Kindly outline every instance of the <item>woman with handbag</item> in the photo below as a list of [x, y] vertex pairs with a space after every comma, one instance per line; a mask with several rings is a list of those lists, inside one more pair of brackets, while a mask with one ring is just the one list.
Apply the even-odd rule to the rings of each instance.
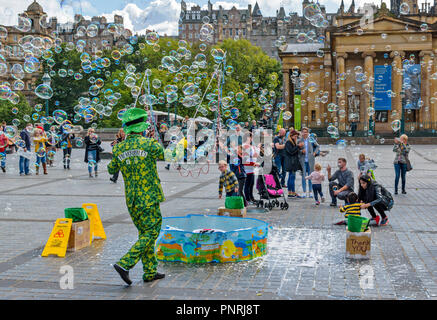
[[395, 137], [395, 142], [393, 150], [396, 154], [394, 161], [395, 177], [395, 194], [398, 194], [398, 189], [399, 179], [401, 176], [402, 184], [402, 194], [406, 194], [405, 188], [406, 182], [406, 172], [412, 170], [411, 165], [409, 160], [408, 155], [411, 149], [408, 143], [408, 135], [402, 134], [399, 139]]
[[297, 142], [297, 138], [299, 134], [297, 131], [293, 130], [290, 133], [286, 143], [285, 144], [285, 156], [284, 163], [285, 171], [289, 173], [287, 185], [288, 193], [288, 198], [302, 198], [296, 194], [295, 189], [295, 182], [296, 172], [302, 170], [302, 168], [299, 159], [299, 154], [300, 148]]
[[100, 147], [101, 141], [99, 137], [95, 134], [95, 130], [93, 128], [89, 128], [86, 136], [84, 139], [85, 147], [86, 145], [85, 152], [85, 161], [88, 165], [89, 177], [92, 178], [92, 171], [94, 166], [95, 177], [99, 176], [98, 175], [98, 165], [97, 165], [100, 160], [100, 153], [103, 149]]

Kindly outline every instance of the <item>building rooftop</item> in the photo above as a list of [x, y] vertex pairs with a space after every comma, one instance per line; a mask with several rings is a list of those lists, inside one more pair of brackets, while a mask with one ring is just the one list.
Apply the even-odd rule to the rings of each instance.
[[295, 52], [300, 53], [306, 53], [317, 52], [317, 50], [324, 48], [324, 44], [322, 43], [291, 43], [286, 45], [286, 48], [281, 52], [284, 53], [291, 53]]

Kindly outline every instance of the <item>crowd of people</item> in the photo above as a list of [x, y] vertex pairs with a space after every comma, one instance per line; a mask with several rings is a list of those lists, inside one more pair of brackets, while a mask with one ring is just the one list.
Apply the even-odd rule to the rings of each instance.
[[[361, 214], [361, 210], [367, 209], [371, 217], [377, 225], [384, 226], [388, 224], [388, 218], [386, 214], [393, 206], [393, 197], [387, 189], [377, 182], [374, 171], [376, 167], [374, 160], [360, 154], [357, 161], [358, 175], [358, 192], [355, 194], [355, 176], [352, 170], [348, 168], [347, 160], [341, 156], [337, 161], [337, 169], [334, 173], [329, 163], [326, 169], [327, 176], [323, 173], [322, 164], [316, 161], [317, 157], [326, 154], [320, 150], [320, 146], [314, 136], [310, 134], [310, 129], [303, 127], [300, 132], [291, 127], [288, 131], [281, 128], [273, 139], [273, 146], [272, 162], [276, 169], [281, 187], [287, 189], [289, 199], [314, 198], [316, 206], [325, 201], [322, 184], [327, 178], [328, 184], [328, 189], [331, 200], [330, 206], [338, 209], [338, 200], [344, 201], [344, 205], [340, 205], [340, 212], [345, 213], [345, 218], [350, 214]], [[223, 187], [227, 196], [242, 196], [246, 206], [257, 203], [253, 195], [255, 176], [255, 168], [264, 165], [256, 159], [262, 154], [263, 145], [253, 146], [250, 131], [246, 136], [233, 142], [220, 146], [228, 155], [227, 161], [222, 160], [219, 164], [220, 175], [219, 190], [219, 195], [221, 199]], [[395, 154], [394, 164], [395, 174], [395, 195], [398, 194], [399, 179], [402, 179], [402, 193], [405, 194], [406, 172], [412, 168], [408, 156], [410, 148], [407, 135], [403, 135], [399, 138], [395, 138], [393, 150]], [[298, 194], [296, 190], [296, 175], [300, 171], [302, 193]], [[335, 224], [345, 224], [347, 220], [343, 220]], [[237, 124], [236, 129], [237, 135], [240, 129]], [[230, 161], [232, 154], [236, 160]]]
[[[272, 163], [276, 167], [281, 187], [287, 190], [289, 199], [314, 198], [316, 206], [326, 201], [322, 185], [326, 178], [328, 182], [328, 190], [331, 200], [330, 206], [338, 207], [338, 200], [344, 201], [345, 206], [340, 208], [346, 217], [351, 212], [357, 213], [357, 202], [360, 209], [367, 209], [372, 218], [380, 225], [385, 225], [389, 222], [386, 213], [394, 203], [389, 192], [377, 182], [374, 170], [376, 166], [373, 159], [366, 158], [365, 154], [360, 154], [357, 163], [359, 185], [358, 192], [354, 194], [355, 184], [354, 173], [349, 169], [345, 158], [338, 158], [337, 169], [333, 174], [330, 164], [326, 168], [326, 174], [317, 158], [324, 155], [314, 135], [310, 135], [310, 129], [305, 127], [298, 131], [293, 128], [279, 130], [272, 140]], [[219, 191], [220, 198], [224, 187], [227, 196], [239, 195], [244, 199], [245, 206], [258, 204], [254, 196], [257, 168], [265, 164], [260, 159], [264, 157], [264, 144], [255, 145], [252, 140], [254, 130], [264, 126], [262, 122], [251, 121], [234, 127], [238, 138], [232, 141], [229, 136], [226, 142], [217, 146], [227, 154], [227, 161], [221, 160], [218, 167], [221, 172]], [[31, 175], [30, 161], [33, 149], [35, 156], [35, 174], [39, 175], [41, 166], [43, 174], [48, 174], [47, 166], [53, 166], [53, 154], [60, 148], [63, 152], [63, 164], [65, 171], [70, 169], [71, 157], [75, 135], [61, 125], [57, 127], [52, 126], [48, 134], [41, 125], [28, 124], [19, 134], [21, 143], [18, 147], [5, 133], [7, 123], [3, 122], [0, 131], [0, 168], [6, 173], [7, 147], [19, 152], [19, 172], [20, 176]], [[396, 139], [393, 149], [395, 154], [394, 163], [395, 176], [394, 195], [398, 194], [399, 179], [401, 181], [401, 192], [406, 195], [406, 172], [412, 169], [408, 156], [411, 149], [406, 134]], [[98, 165], [102, 151], [100, 139], [93, 128], [89, 128], [84, 139], [85, 150], [84, 161], [88, 164], [89, 178], [98, 177]], [[112, 147], [125, 140], [126, 136], [121, 128], [111, 144]], [[296, 176], [300, 172], [302, 193], [297, 193]], [[115, 172], [110, 179], [115, 184], [118, 179], [119, 173]], [[181, 130], [187, 129], [188, 119], [182, 122]], [[162, 137], [168, 129], [160, 127], [159, 133]], [[242, 129], [246, 129], [242, 135]]]
[[[58, 126], [51, 126], [47, 133], [42, 124], [35, 125], [28, 123], [23, 130], [20, 131], [16, 138], [9, 138], [5, 131], [7, 126], [6, 122], [3, 121], [0, 130], [0, 163], [3, 174], [6, 172], [7, 158], [7, 149], [11, 152], [18, 152], [19, 156], [19, 176], [26, 176], [32, 175], [30, 168], [31, 159], [34, 159], [35, 175], [39, 175], [41, 166], [43, 175], [48, 175], [48, 167], [54, 166], [54, 160], [56, 152], [61, 149], [63, 153], [63, 167], [66, 171], [71, 169], [71, 158], [74, 142], [76, 138], [75, 134], [65, 128], [68, 127], [63, 123]], [[92, 172], [94, 169], [95, 177], [98, 175], [97, 164], [100, 160], [100, 154], [103, 150], [100, 146], [101, 142], [100, 138], [96, 135], [93, 128], [89, 128], [87, 134], [84, 139], [85, 147], [85, 161], [88, 165], [89, 176], [92, 177]]]

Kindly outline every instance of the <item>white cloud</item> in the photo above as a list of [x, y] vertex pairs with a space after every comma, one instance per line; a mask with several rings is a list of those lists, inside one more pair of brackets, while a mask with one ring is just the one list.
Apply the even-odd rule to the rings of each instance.
[[[87, 12], [91, 14], [97, 14], [97, 11], [89, 1], [83, 0], [79, 1], [67, 0], [60, 1], [56, 0], [38, 0], [38, 2], [42, 7], [45, 13], [47, 13], [48, 17], [57, 17], [59, 23], [63, 23], [69, 21], [73, 21], [75, 13]], [[33, 1], [27, 1], [19, 0], [12, 3], [11, 0], [0, 0], [0, 24], [9, 26], [10, 25], [17, 25], [17, 15], [24, 12]]]
[[177, 35], [178, 31], [178, 22], [180, 14], [180, 4], [175, 0], [156, 0], [151, 2], [148, 6], [143, 9], [139, 8], [136, 4], [131, 3], [126, 5], [123, 10], [116, 10], [107, 14], [103, 14], [107, 19], [112, 20], [114, 15], [115, 14], [123, 16], [125, 28], [130, 30], [134, 33], [142, 34], [146, 33], [146, 29], [155, 30], [160, 34]]

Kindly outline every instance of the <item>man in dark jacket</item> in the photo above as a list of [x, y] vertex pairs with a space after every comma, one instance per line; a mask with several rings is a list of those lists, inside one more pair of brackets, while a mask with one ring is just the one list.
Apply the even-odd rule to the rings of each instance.
[[349, 193], [353, 192], [354, 184], [354, 177], [352, 171], [347, 168], [347, 162], [345, 158], [338, 158], [338, 170], [331, 176], [331, 168], [328, 164], [327, 168], [329, 184], [329, 190], [332, 202], [329, 206], [336, 207], [337, 205], [337, 198], [341, 200], [346, 200]]
[[[33, 129], [33, 125], [30, 123], [28, 123], [25, 129], [24, 129], [20, 132], [20, 136], [23, 141], [24, 141], [25, 145], [23, 149], [24, 152], [27, 152], [31, 150], [31, 133]], [[30, 162], [29, 158], [23, 157], [25, 156], [20, 155], [19, 162], [20, 177], [21, 176], [25, 175], [29, 175], [31, 174], [29, 170], [29, 162]]]

